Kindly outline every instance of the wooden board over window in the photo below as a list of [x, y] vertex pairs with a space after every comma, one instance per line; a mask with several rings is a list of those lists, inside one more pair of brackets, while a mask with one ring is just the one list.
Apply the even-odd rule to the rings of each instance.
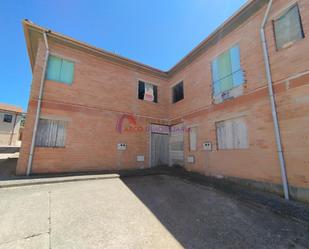
[[65, 147], [66, 132], [67, 122], [62, 120], [61, 120], [40, 119], [39, 121], [38, 128], [36, 136], [36, 143], [35, 143], [37, 147]]
[[275, 25], [274, 26], [276, 45], [278, 49], [281, 48], [288, 46], [294, 42], [303, 38], [304, 38], [304, 34], [300, 15], [299, 9], [297, 4], [296, 4], [286, 10], [279, 18], [275, 19], [273, 23]]
[[216, 128], [217, 136], [218, 148], [219, 150], [224, 149], [244, 149], [248, 148], [248, 140], [247, 127], [244, 118], [234, 118], [236, 119], [232, 119], [223, 121], [216, 123]]

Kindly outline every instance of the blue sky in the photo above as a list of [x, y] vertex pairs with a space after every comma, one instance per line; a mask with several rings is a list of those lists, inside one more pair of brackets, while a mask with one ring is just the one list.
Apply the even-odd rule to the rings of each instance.
[[174, 65], [217, 27], [236, 11], [247, 0], [157, 0], [153, 1], [139, 0], [114, 0], [110, 1], [104, 0], [85, 1], [73, 0], [54, 0], [50, 1], [40, 0], [0, 0], [0, 17], [2, 38], [0, 40], [0, 71], [1, 75], [0, 88], [0, 102], [22, 106], [26, 112], [32, 77], [21, 21], [26, 18], [42, 26], [90, 44], [166, 71]]

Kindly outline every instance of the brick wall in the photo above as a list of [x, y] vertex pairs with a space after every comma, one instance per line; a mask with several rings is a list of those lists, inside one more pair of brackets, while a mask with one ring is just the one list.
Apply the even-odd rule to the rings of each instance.
[[[197, 125], [198, 138], [198, 150], [193, 152], [189, 151], [188, 134], [185, 134], [185, 160], [188, 155], [195, 155], [195, 163], [184, 165], [188, 170], [197, 171], [207, 175], [219, 175], [236, 177], [274, 183], [281, 183], [280, 169], [276, 149], [275, 139], [259, 32], [266, 7], [266, 5], [235, 30], [210, 47], [189, 64], [167, 79], [148, 75], [139, 71], [116, 65], [95, 56], [57, 44], [51, 44], [51, 52], [70, 58], [76, 62], [74, 81], [72, 86], [46, 81], [43, 99], [42, 115], [69, 117], [68, 135], [66, 147], [61, 149], [36, 148], [32, 172], [57, 172], [149, 167], [149, 133], [143, 132], [118, 134], [115, 130], [116, 121], [122, 113], [132, 113], [138, 116], [138, 124], [145, 128], [151, 123], [162, 123], [169, 124], [183, 122], [186, 126]], [[307, 37], [309, 33], [309, 2], [305, 0], [298, 0], [305, 35], [305, 39], [298, 41], [288, 48], [277, 51], [275, 46], [272, 19], [292, 2], [284, 0], [276, 0], [273, 5], [266, 27], [266, 32], [275, 92], [289, 183], [297, 187], [309, 187], [308, 131], [309, 105], [308, 95], [309, 91], [309, 45]], [[240, 45], [241, 65], [245, 72], [244, 95], [218, 104], [213, 104], [212, 91], [211, 61], [218, 55], [237, 43]], [[248, 126], [249, 149], [217, 150], [217, 144], [215, 122], [242, 116]], [[18, 174], [24, 174], [26, 168], [40, 78], [44, 50], [41, 43], [33, 75], [33, 80], [21, 156], [18, 165]], [[137, 79], [147, 80], [158, 85], [159, 104], [137, 100]], [[184, 80], [184, 99], [174, 104], [171, 103], [171, 86]], [[200, 148], [204, 141], [211, 141], [214, 149], [209, 153]], [[129, 149], [121, 153], [115, 149], [118, 142], [126, 142]], [[135, 162], [138, 154], [145, 155], [145, 162]]]
[[[213, 151], [209, 152], [199, 149], [195, 151], [189, 151], [189, 138], [187, 133], [185, 139], [185, 158], [190, 155], [195, 155], [195, 164], [186, 163], [186, 168], [193, 171], [197, 171], [207, 175], [224, 176], [229, 176], [255, 180], [274, 183], [281, 183], [280, 170], [275, 141], [273, 124], [267, 86], [263, 56], [259, 33], [266, 6], [238, 28], [202, 54], [184, 69], [174, 75], [169, 82], [170, 86], [182, 80], [184, 81], [185, 100], [170, 105], [170, 118], [176, 122], [183, 122], [186, 126], [197, 125], [198, 135], [198, 145], [200, 149], [204, 141], [211, 141], [213, 145]], [[309, 45], [307, 38], [298, 41], [288, 48], [277, 51], [275, 46], [272, 19], [292, 3], [285, 1], [275, 1], [266, 26], [266, 34], [275, 89], [279, 120], [289, 183], [294, 186], [303, 187], [309, 187], [309, 157], [307, 153], [309, 148], [308, 131], [308, 119], [309, 101], [308, 97], [309, 85], [309, 57], [304, 55], [308, 53]], [[211, 61], [218, 55], [228, 49], [235, 44], [240, 44], [241, 65], [245, 72], [244, 94], [240, 97], [217, 104], [213, 104], [211, 91], [212, 91]], [[217, 143], [215, 123], [219, 121], [242, 116], [246, 121], [248, 129], [249, 149], [218, 150]], [[298, 1], [305, 35], [309, 33], [308, 1]]]
[[[41, 117], [62, 118], [68, 118], [67, 136], [65, 148], [36, 148], [33, 163], [33, 173], [52, 172], [63, 172], [105, 170], [127, 168], [139, 168], [148, 167], [149, 137], [147, 130], [148, 124], [164, 122], [168, 117], [167, 108], [166, 83], [164, 79], [157, 78], [123, 67], [109, 63], [95, 56], [56, 44], [49, 43], [51, 53], [73, 60], [75, 64], [74, 79], [72, 85], [68, 85], [47, 80], [45, 83], [41, 113]], [[17, 170], [17, 174], [24, 174], [26, 170], [34, 121], [44, 56], [44, 45], [41, 41], [38, 51], [36, 63], [34, 68], [31, 92], [20, 157]], [[156, 84], [158, 88], [158, 104], [137, 99], [137, 85], [139, 79]], [[137, 126], [142, 127], [143, 131], [132, 131], [120, 133], [116, 131], [117, 120], [124, 114], [133, 114], [137, 120]], [[117, 146], [120, 142], [128, 144], [128, 150], [121, 152], [117, 151]], [[136, 162], [136, 155], [145, 155], [145, 162]], [[128, 127], [128, 123], [124, 122], [124, 127]]]

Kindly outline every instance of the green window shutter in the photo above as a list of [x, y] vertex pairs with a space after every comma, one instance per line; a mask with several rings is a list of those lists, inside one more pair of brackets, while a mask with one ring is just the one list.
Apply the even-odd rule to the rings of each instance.
[[218, 57], [219, 75], [220, 80], [221, 78], [220, 86], [221, 92], [231, 89], [233, 86], [232, 68], [231, 65], [230, 51], [226, 51]]
[[217, 58], [212, 61], [212, 72], [213, 88], [213, 92], [214, 96], [217, 96], [220, 92], [220, 84], [219, 71], [218, 64], [218, 60]]
[[60, 75], [62, 60], [60, 58], [50, 55], [48, 61], [47, 72], [46, 76], [47, 80], [59, 81], [60, 79]]
[[62, 59], [62, 64], [61, 68], [60, 79], [59, 81], [67, 84], [72, 84], [73, 80], [74, 72], [74, 63], [64, 59]]
[[213, 92], [214, 96], [216, 96], [223, 92], [231, 89], [240, 85], [244, 83], [244, 76], [240, 61], [240, 49], [238, 44], [227, 51], [221, 54], [215, 59], [212, 62], [211, 68], [212, 68]]
[[243, 72], [241, 68], [240, 59], [240, 49], [238, 44], [230, 49], [230, 52], [232, 64], [233, 82], [233, 86], [235, 87], [240, 85], [244, 83], [244, 79]]

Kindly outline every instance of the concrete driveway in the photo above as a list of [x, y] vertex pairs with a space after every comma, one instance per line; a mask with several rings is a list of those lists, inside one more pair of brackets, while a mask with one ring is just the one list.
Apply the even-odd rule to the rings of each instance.
[[297, 223], [290, 219], [282, 217], [264, 209], [260, 209], [238, 201], [212, 189], [185, 181], [175, 177], [159, 175], [161, 176], [152, 176], [134, 177], [123, 179], [116, 178], [110, 179], [85, 181], [0, 189], [0, 249], [9, 248], [61, 248], [65, 249], [78, 248], [161, 248], [300, 248], [309, 248], [309, 230], [301, 224]]

